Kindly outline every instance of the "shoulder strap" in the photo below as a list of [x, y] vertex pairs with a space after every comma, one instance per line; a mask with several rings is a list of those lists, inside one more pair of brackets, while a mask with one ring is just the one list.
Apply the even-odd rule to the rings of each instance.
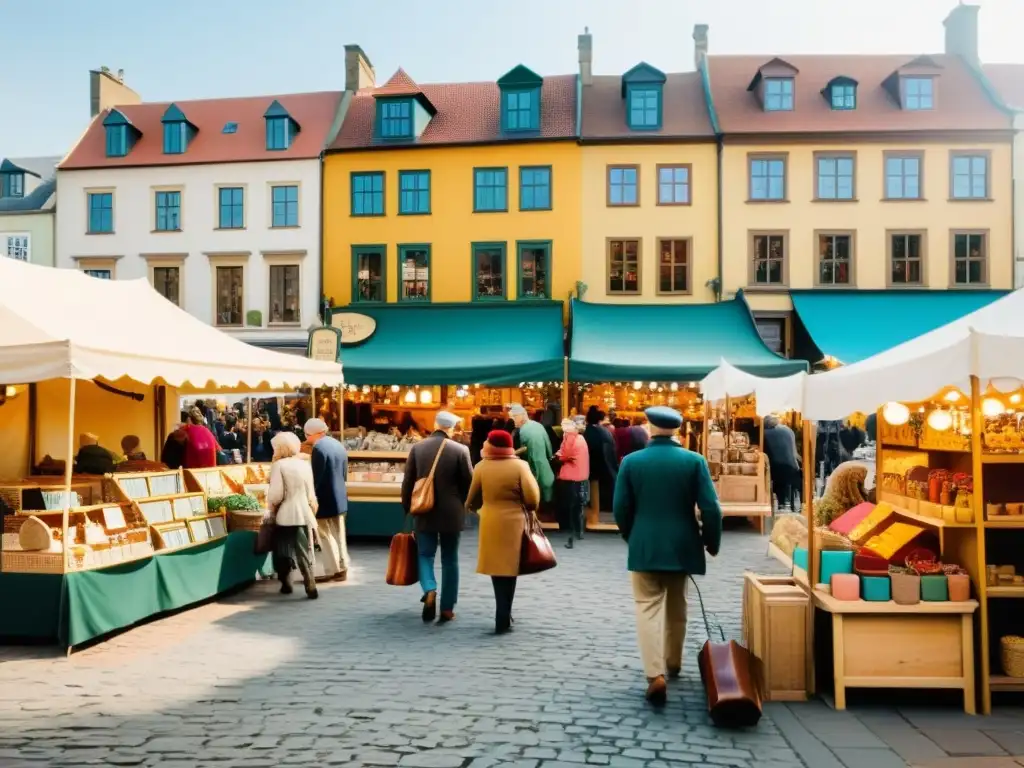
[[433, 482], [435, 471], [448, 440], [447, 438], [444, 438], [432, 464], [431, 468], [427, 477], [428, 482]]

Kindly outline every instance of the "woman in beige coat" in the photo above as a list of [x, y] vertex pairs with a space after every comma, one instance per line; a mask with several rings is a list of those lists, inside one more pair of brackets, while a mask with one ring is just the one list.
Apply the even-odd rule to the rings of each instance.
[[489, 434], [481, 454], [483, 459], [475, 468], [467, 502], [469, 508], [480, 514], [478, 573], [491, 576], [496, 600], [496, 634], [504, 634], [511, 630], [511, 612], [519, 570], [520, 554], [527, 513], [534, 515], [541, 501], [540, 489], [527, 463], [515, 456], [511, 434], [496, 429]]

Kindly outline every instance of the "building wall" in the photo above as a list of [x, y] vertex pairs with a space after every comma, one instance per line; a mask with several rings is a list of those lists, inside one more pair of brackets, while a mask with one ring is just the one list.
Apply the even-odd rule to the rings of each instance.
[[1012, 163], [1014, 209], [1013, 217], [1014, 225], [1014, 288], [1024, 287], [1024, 112], [1019, 112], [1014, 119], [1015, 133]]
[[[760, 230], [788, 232], [789, 289], [816, 288], [817, 231], [853, 231], [855, 238], [854, 288], [881, 289], [887, 288], [888, 261], [887, 230], [925, 231], [925, 287], [939, 291], [951, 287], [951, 229], [988, 230], [989, 288], [1006, 289], [1013, 288], [1011, 153], [1010, 144], [953, 144], [922, 141], [868, 144], [726, 144], [723, 163], [724, 297], [748, 286], [748, 272], [751, 261], [750, 231]], [[815, 152], [851, 150], [856, 151], [855, 202], [814, 202]], [[991, 201], [950, 201], [950, 150], [977, 150], [991, 153], [989, 168]], [[924, 151], [923, 178], [923, 201], [883, 201], [884, 151]], [[751, 153], [787, 154], [787, 203], [747, 202], [749, 190], [748, 158]], [[754, 310], [791, 310], [787, 289], [754, 289], [746, 294]]]
[[0, 452], [0, 481], [19, 480], [29, 475], [29, 440], [28, 435], [29, 423], [28, 386], [18, 386], [16, 396], [7, 400], [0, 408], [0, 433], [7, 437], [5, 450]]
[[0, 214], [0, 257], [8, 257], [8, 236], [29, 236], [29, 261], [34, 264], [54, 267], [55, 212], [50, 210], [48, 211]]
[[[575, 141], [518, 144], [504, 143], [490, 146], [379, 150], [330, 154], [325, 158], [324, 207], [324, 292], [340, 306], [352, 301], [352, 247], [358, 245], [386, 245], [387, 301], [398, 300], [398, 244], [431, 244], [431, 300], [435, 302], [469, 302], [473, 297], [471, 244], [475, 242], [506, 242], [506, 298], [514, 301], [517, 287], [516, 241], [551, 240], [552, 254], [551, 299], [565, 300], [580, 278], [581, 230], [581, 152]], [[508, 212], [473, 213], [473, 169], [479, 167], [508, 167]], [[351, 172], [385, 171], [385, 216], [357, 218], [351, 215]], [[402, 170], [431, 170], [431, 213], [427, 215], [398, 215], [398, 172]], [[552, 167], [552, 208], [548, 211], [519, 211], [519, 166], [545, 166]]]
[[[717, 221], [717, 152], [715, 143], [583, 145], [582, 203], [583, 243], [582, 280], [587, 285], [586, 300], [604, 303], [677, 303], [714, 301], [714, 291], [705, 284], [717, 275], [718, 244]], [[640, 295], [608, 294], [608, 242], [610, 238], [641, 238]], [[658, 238], [691, 238], [689, 294], [658, 294]], [[690, 164], [690, 205], [657, 205], [657, 166], [667, 164]], [[639, 165], [639, 206], [608, 206], [608, 169], [609, 165]]]
[[[219, 264], [244, 266], [244, 311], [260, 310], [263, 327], [227, 328], [232, 334], [250, 341], [305, 339], [308, 326], [317, 320], [320, 293], [319, 239], [320, 235], [319, 160], [304, 160], [113, 169], [58, 171], [57, 198], [59, 208], [57, 266], [64, 268], [103, 267], [112, 262], [115, 279], [151, 278], [152, 267], [180, 265], [181, 306], [193, 316], [212, 324], [214, 320], [214, 266]], [[269, 267], [278, 263], [300, 264], [300, 322], [290, 325], [269, 327]], [[299, 188], [299, 227], [271, 228], [271, 184], [296, 184]], [[87, 234], [87, 192], [114, 190], [114, 234]], [[244, 188], [244, 228], [218, 230], [218, 186], [240, 186]], [[155, 196], [157, 191], [181, 190], [181, 232], [155, 232]]]

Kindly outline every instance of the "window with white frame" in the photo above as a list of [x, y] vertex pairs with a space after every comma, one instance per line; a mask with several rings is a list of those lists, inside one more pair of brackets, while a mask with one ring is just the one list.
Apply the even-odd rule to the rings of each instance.
[[5, 246], [4, 255], [10, 258], [27, 262], [30, 260], [30, 235], [27, 233], [9, 233], [2, 236], [2, 241]]

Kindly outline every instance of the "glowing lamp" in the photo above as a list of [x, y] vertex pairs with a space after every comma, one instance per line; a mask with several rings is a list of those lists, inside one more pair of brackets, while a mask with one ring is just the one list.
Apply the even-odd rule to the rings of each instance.
[[415, 391], [411, 389], [408, 389], [404, 397], [404, 401], [407, 403], [414, 404], [417, 400]]
[[981, 404], [982, 413], [985, 417], [990, 418], [997, 417], [1004, 413], [1005, 409], [1003, 404], [999, 399], [990, 397], [984, 399]]
[[928, 426], [933, 430], [941, 432], [949, 430], [952, 426], [953, 422], [953, 416], [948, 410], [935, 410], [930, 413], [927, 419]]
[[424, 390], [420, 391], [419, 399], [421, 404], [430, 404], [432, 401], [432, 390]]
[[958, 402], [962, 396], [959, 390], [954, 389], [948, 392], [944, 397], [945, 401], [952, 403]]
[[898, 402], [890, 402], [883, 406], [882, 413], [883, 419], [889, 424], [893, 426], [900, 426], [906, 424], [910, 418], [910, 409], [905, 405]]
[[392, 385], [390, 389], [392, 393], [397, 393], [401, 390], [400, 389], [399, 385]]

